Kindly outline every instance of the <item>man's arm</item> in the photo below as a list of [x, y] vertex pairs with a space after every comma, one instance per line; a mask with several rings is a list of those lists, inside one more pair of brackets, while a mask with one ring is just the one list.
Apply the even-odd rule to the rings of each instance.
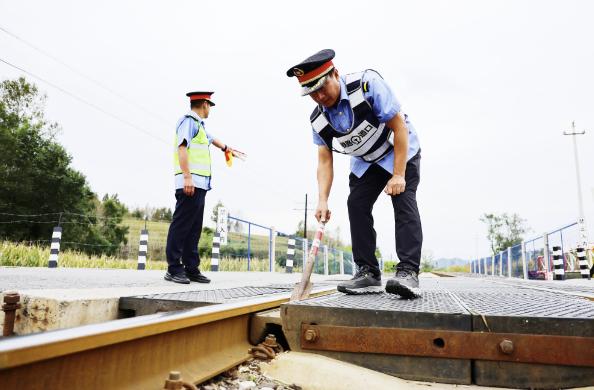
[[317, 176], [319, 191], [319, 198], [315, 216], [318, 222], [326, 222], [330, 219], [331, 213], [328, 207], [328, 200], [333, 180], [333, 158], [332, 151], [326, 146], [318, 146], [318, 161]]
[[182, 171], [184, 180], [184, 185], [183, 190], [184, 194], [189, 196], [193, 196], [194, 192], [194, 186], [192, 176], [189, 167], [189, 162], [186, 141], [184, 140], [182, 144], [178, 148], [178, 154], [180, 167]]
[[230, 151], [234, 157], [239, 157], [240, 159], [244, 159], [248, 156], [244, 153], [239, 151], [232, 148], [224, 143], [218, 139], [212, 139], [212, 144], [223, 151]]
[[408, 130], [402, 114], [398, 113], [385, 124], [394, 131], [394, 169], [392, 178], [388, 182], [384, 190], [385, 193], [389, 195], [397, 195], [404, 192], [406, 184], [405, 177], [408, 149]]

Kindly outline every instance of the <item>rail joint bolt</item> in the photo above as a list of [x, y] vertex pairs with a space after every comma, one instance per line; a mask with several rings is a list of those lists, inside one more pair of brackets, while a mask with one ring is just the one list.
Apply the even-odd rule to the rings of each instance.
[[318, 332], [314, 329], [307, 329], [305, 333], [305, 340], [308, 342], [316, 342], [319, 337], [319, 336]]
[[514, 349], [514, 345], [512, 341], [508, 339], [503, 339], [499, 345], [499, 348], [501, 352], [508, 355], [513, 353]]

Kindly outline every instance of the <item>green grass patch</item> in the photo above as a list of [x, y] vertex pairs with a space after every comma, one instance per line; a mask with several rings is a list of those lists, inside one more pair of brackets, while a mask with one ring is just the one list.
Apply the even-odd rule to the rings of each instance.
[[[50, 253], [49, 247], [22, 244], [3, 241], [0, 245], [0, 266], [35, 267], [47, 267]], [[65, 250], [60, 252], [57, 266], [65, 268], [94, 268], [117, 269], [137, 269], [137, 261], [105, 256], [91, 256], [77, 251]], [[248, 258], [237, 258], [223, 257], [219, 262], [219, 271], [248, 271]], [[250, 263], [250, 270], [267, 272], [269, 268], [269, 259], [251, 258]], [[165, 261], [150, 261], [146, 262], [146, 268], [152, 270], [164, 270], [168, 267]], [[210, 271], [210, 257], [201, 261], [201, 270], [205, 272]], [[284, 272], [284, 267], [275, 265], [275, 272]]]

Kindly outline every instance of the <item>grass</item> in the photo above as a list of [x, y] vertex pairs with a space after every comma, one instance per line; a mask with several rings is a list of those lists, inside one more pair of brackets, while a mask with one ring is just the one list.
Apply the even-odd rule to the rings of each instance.
[[456, 265], [450, 266], [444, 269], [436, 269], [436, 271], [454, 272], [457, 273], [470, 273], [470, 264], [466, 264], [468, 265]]
[[[28, 245], [3, 241], [0, 245], [0, 266], [37, 267], [47, 267], [50, 251], [48, 247], [43, 247], [35, 245]], [[97, 268], [120, 269], [137, 269], [137, 261], [105, 256], [91, 256], [75, 251], [65, 250], [60, 252], [58, 263], [58, 267], [69, 268]], [[225, 257], [219, 260], [219, 271], [247, 271], [247, 258], [233, 258]], [[251, 271], [268, 271], [269, 267], [269, 259], [262, 259], [252, 258], [250, 261], [250, 267]], [[168, 267], [166, 261], [147, 261], [146, 268], [153, 270], [164, 270]], [[210, 258], [203, 260], [200, 268], [204, 271], [210, 271]], [[276, 265], [274, 269], [278, 272], [283, 272], [284, 268]]]
[[[145, 220], [128, 217], [123, 219], [123, 225], [129, 226], [128, 244], [121, 247], [114, 256], [96, 255], [89, 255], [62, 245], [57, 266], [71, 268], [95, 268], [136, 269], [140, 233], [145, 227]], [[49, 259], [49, 247], [23, 244], [5, 241], [0, 243], [0, 266], [46, 267]], [[221, 246], [221, 258], [219, 262], [219, 271], [248, 271], [248, 244], [247, 227], [243, 225], [243, 230], [239, 232], [229, 232], [227, 245]], [[146, 268], [163, 270], [167, 268], [165, 252], [167, 236], [170, 223], [147, 221], [146, 226], [149, 233]], [[250, 271], [269, 271], [269, 243], [270, 237], [268, 231], [254, 227], [250, 235]], [[203, 231], [199, 245], [202, 271], [210, 270], [212, 235], [208, 229]], [[274, 271], [284, 272], [289, 237], [275, 237], [275, 258]], [[302, 247], [298, 241], [295, 250], [294, 272], [301, 272], [303, 257]], [[329, 251], [329, 274], [339, 273], [338, 257], [333, 251]], [[322, 250], [318, 255], [314, 272], [323, 273]], [[349, 271], [350, 253], [345, 253], [345, 271]]]

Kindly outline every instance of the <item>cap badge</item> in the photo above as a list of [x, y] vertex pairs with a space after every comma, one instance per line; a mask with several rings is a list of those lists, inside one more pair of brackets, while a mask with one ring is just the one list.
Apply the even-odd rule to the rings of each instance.
[[302, 70], [298, 68], [294, 68], [293, 71], [294, 75], [298, 77], [300, 77], [304, 75], [304, 74], [303, 70]]

